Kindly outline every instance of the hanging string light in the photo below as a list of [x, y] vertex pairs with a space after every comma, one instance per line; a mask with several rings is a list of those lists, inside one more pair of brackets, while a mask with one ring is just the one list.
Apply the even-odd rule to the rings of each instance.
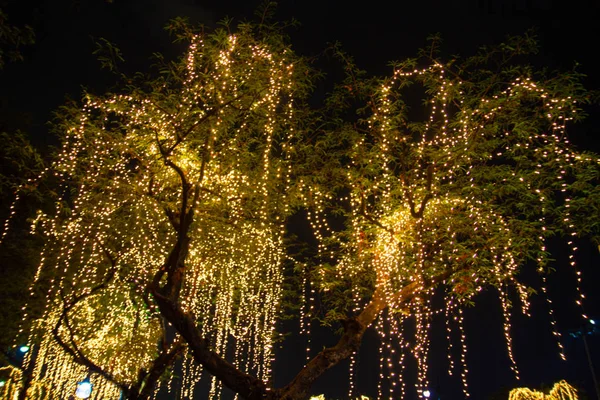
[[[518, 379], [519, 373], [512, 349], [509, 286], [515, 289], [523, 315], [530, 316], [529, 288], [518, 280], [516, 273], [529, 257], [535, 258], [544, 283], [542, 290], [546, 292], [547, 259], [544, 241], [554, 233], [546, 229], [550, 225], [569, 236], [570, 262], [576, 273], [578, 297], [576, 303], [582, 306], [581, 273], [575, 265], [575, 230], [568, 191], [578, 190], [569, 185], [577, 168], [597, 167], [599, 159], [576, 153], [571, 149], [565, 135], [566, 124], [575, 118], [578, 106], [574, 99], [538, 85], [530, 77], [520, 76], [496, 91], [486, 90], [481, 98], [474, 98], [476, 83], [464, 81], [440, 64], [434, 63], [429, 68], [419, 69], [398, 67], [390, 79], [383, 79], [372, 95], [364, 128], [353, 143], [345, 175], [350, 194], [332, 198], [347, 204], [348, 229], [339, 236], [328, 225], [328, 220], [321, 203], [331, 199], [331, 191], [316, 192], [311, 188], [309, 221], [320, 244], [321, 258], [336, 253], [335, 279], [350, 283], [353, 295], [352, 313], [359, 314], [369, 300], [364, 290], [367, 285], [393, 309], [412, 317], [415, 327], [415, 343], [411, 352], [418, 365], [416, 389], [419, 394], [427, 387], [427, 341], [431, 315], [439, 313], [428, 305], [433, 293], [431, 282], [442, 282], [447, 291], [445, 316], [448, 345], [449, 374], [453, 371], [451, 322], [455, 321], [459, 327], [461, 376], [464, 392], [468, 397], [465, 332], [462, 307], [453, 304], [469, 301], [486, 286], [497, 287], [504, 317], [503, 329], [511, 367]], [[380, 333], [380, 375], [395, 380], [396, 373], [391, 369], [390, 337], [401, 343], [406, 339], [398, 334], [390, 334], [391, 324], [380, 321], [374, 326]], [[423, 86], [427, 115], [422, 122], [407, 121], [403, 89], [414, 84]], [[411, 284], [415, 285], [409, 302], [395, 304], [397, 294]], [[551, 309], [552, 327], [562, 358], [564, 354]], [[529, 107], [536, 107], [536, 121], [531, 122]], [[319, 279], [326, 281], [328, 270], [322, 268]], [[340, 247], [335, 252], [325, 244], [331, 242]], [[378, 385], [378, 398], [384, 397], [381, 381]], [[522, 240], [536, 231], [531, 241]]]
[[[62, 183], [54, 214], [39, 213], [33, 225], [48, 238], [31, 293], [42, 276], [51, 275], [44, 315], [30, 335], [31, 343], [40, 343], [33, 364], [33, 381], [62, 398], [73, 393], [85, 367], [76, 362], [59, 341], [106, 371], [95, 376], [91, 399], [119, 399], [122, 386], [134, 388], [141, 370], [149, 371], [156, 356], [157, 346], [168, 334], [145, 288], [163, 266], [178, 238], [179, 217], [194, 208], [194, 221], [187, 233], [190, 243], [179, 301], [184, 311], [199, 317], [199, 327], [216, 352], [227, 358], [231, 347], [237, 365], [268, 383], [274, 358], [272, 344], [282, 296], [284, 249], [284, 217], [292, 211], [284, 199], [291, 183], [290, 161], [291, 141], [292, 98], [296, 85], [294, 65], [284, 52], [275, 54], [268, 46], [253, 39], [248, 31], [219, 40], [216, 36], [192, 35], [179, 81], [165, 82], [149, 92], [134, 88], [130, 93], [96, 97], [87, 94], [83, 109], [63, 121], [64, 135], [62, 148], [49, 172]], [[183, 365], [184, 397], [193, 397], [202, 371], [192, 363], [191, 354], [185, 351]], [[223, 385], [213, 380], [208, 396], [218, 397]], [[181, 207], [181, 198], [194, 189], [197, 194]], [[157, 387], [173, 392], [173, 374], [165, 384]]]

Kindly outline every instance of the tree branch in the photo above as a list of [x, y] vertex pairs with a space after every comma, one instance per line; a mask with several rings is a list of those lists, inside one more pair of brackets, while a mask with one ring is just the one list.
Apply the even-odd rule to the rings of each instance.
[[188, 344], [195, 361], [218, 379], [226, 386], [238, 394], [243, 398], [249, 400], [273, 400], [278, 399], [276, 391], [269, 390], [265, 383], [261, 380], [239, 370], [220, 356], [211, 350], [208, 341], [203, 338], [195, 323], [194, 319], [187, 313], [183, 311], [178, 303], [164, 296], [156, 288], [152, 288], [152, 293], [158, 305], [161, 312]]
[[361, 205], [359, 213], [361, 215], [370, 222], [394, 236], [395, 234], [394, 230], [384, 225], [369, 214], [366, 211], [366, 206], [364, 196], [363, 197], [361, 193]]
[[[75, 362], [88, 368], [92, 372], [100, 375], [107, 380], [117, 386], [125, 392], [129, 392], [128, 386], [120, 382], [110, 373], [95, 363], [86, 356], [83, 353], [78, 347], [73, 338], [72, 330], [68, 321], [68, 313], [77, 303], [87, 297], [91, 296], [95, 290], [93, 290], [86, 295], [83, 295], [76, 298], [77, 300], [68, 305], [66, 304], [66, 300], [63, 299], [64, 305], [62, 313], [52, 331], [54, 339], [64, 350], [68, 354], [72, 357]], [[65, 321], [69, 334], [72, 347], [67, 344], [61, 337], [59, 331], [63, 320]], [[94, 287], [99, 290], [101, 285]]]
[[215, 115], [222, 109], [228, 106], [234, 102], [242, 98], [248, 94], [244, 93], [235, 97], [224, 103], [220, 104], [216, 107], [206, 112], [204, 116], [195, 122], [181, 135], [178, 134], [177, 138], [175, 142], [166, 152], [167, 155], [171, 153], [195, 128], [204, 122], [210, 117]]
[[281, 400], [303, 400], [308, 398], [310, 389], [315, 380], [321, 376], [324, 372], [350, 356], [359, 349], [364, 333], [382, 311], [389, 306], [399, 307], [407, 303], [424, 290], [432, 287], [449, 277], [453, 271], [449, 270], [421, 284], [417, 282], [410, 283], [399, 291], [391, 299], [386, 299], [380, 290], [376, 290], [370, 302], [359, 315], [344, 322], [344, 333], [335, 346], [323, 350], [310, 361], [296, 376], [293, 381], [281, 390]]
[[[111, 374], [100, 367], [87, 357], [83, 353], [78, 347], [73, 338], [72, 329], [69, 322], [68, 313], [81, 301], [93, 295], [99, 291], [107, 287], [108, 283], [112, 280], [116, 272], [116, 259], [102, 246], [105, 254], [111, 263], [111, 269], [101, 283], [95, 286], [89, 291], [73, 298], [73, 299], [68, 305], [64, 296], [61, 296], [63, 300], [63, 310], [52, 331], [54, 339], [68, 354], [72, 356], [75, 362], [87, 367], [90, 371], [100, 375], [126, 392], [130, 389], [124, 384], [120, 382]], [[64, 320], [69, 334], [69, 341], [73, 347], [69, 346], [61, 337], [59, 331]]]
[[[423, 198], [419, 206], [419, 210], [416, 212], [414, 200], [411, 192], [407, 188], [405, 192], [407, 200], [409, 205], [411, 216], [416, 219], [422, 219], [427, 203], [434, 197], [431, 191], [433, 178], [433, 165], [428, 165], [426, 172], [426, 186], [427, 194]], [[404, 178], [404, 183], [407, 187], [410, 186], [408, 178]]]

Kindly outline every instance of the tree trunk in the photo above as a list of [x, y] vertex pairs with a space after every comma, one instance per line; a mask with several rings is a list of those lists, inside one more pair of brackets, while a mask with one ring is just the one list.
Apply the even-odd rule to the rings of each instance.
[[[185, 313], [178, 305], [156, 291], [152, 292], [162, 314], [177, 330], [189, 345], [195, 360], [215, 376], [226, 386], [247, 400], [304, 400], [308, 398], [311, 387], [315, 380], [327, 370], [350, 356], [359, 349], [365, 331], [373, 322], [382, 310], [388, 306], [388, 301], [377, 291], [371, 301], [357, 317], [344, 321], [344, 333], [335, 346], [323, 350], [304, 367], [291, 383], [281, 389], [272, 389], [267, 387], [264, 382], [239, 370], [210, 349], [207, 341], [202, 338], [191, 316]], [[405, 287], [392, 299], [394, 304], [398, 305], [406, 302], [413, 298], [419, 286], [414, 283]]]
[[201, 365], [210, 373], [216, 377], [226, 386], [238, 394], [243, 398], [249, 400], [274, 400], [279, 399], [277, 391], [270, 390], [263, 381], [257, 378], [239, 370], [216, 353], [210, 350], [209, 343], [201, 335], [195, 323], [194, 319], [180, 308], [179, 304], [162, 295], [157, 288], [153, 288], [152, 293], [159, 307], [161, 313], [175, 328], [187, 343], [196, 362]]
[[416, 283], [411, 283], [404, 288], [390, 301], [385, 299], [379, 291], [375, 292], [371, 301], [358, 316], [344, 322], [344, 333], [335, 346], [323, 350], [306, 365], [287, 386], [282, 389], [280, 400], [304, 400], [308, 398], [312, 385], [324, 372], [350, 356], [359, 349], [364, 333], [377, 317], [389, 304], [400, 305], [412, 299], [420, 286]]

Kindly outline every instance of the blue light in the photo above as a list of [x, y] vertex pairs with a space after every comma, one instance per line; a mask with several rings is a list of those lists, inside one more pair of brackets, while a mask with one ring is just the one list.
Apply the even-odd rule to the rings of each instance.
[[423, 391], [422, 394], [424, 398], [430, 398], [431, 394], [431, 392], [427, 389]]
[[597, 324], [596, 323], [595, 320], [591, 319], [588, 321], [593, 325]]
[[28, 345], [24, 345], [20, 347], [19, 350], [22, 353], [27, 353], [30, 349], [30, 347]]
[[80, 399], [86, 399], [90, 397], [91, 395], [92, 389], [92, 385], [89, 379], [89, 377], [86, 377], [85, 379], [77, 384], [77, 388], [76, 391], [75, 396]]

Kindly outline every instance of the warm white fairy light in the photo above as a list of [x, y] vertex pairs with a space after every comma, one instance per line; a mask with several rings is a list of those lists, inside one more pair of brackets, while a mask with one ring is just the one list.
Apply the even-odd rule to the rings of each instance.
[[[337, 243], [342, 249], [336, 265], [336, 279], [348, 281], [352, 285], [353, 313], [358, 314], [369, 299], [355, 298], [367, 282], [374, 282], [374, 290], [387, 301], [389, 307], [401, 309], [413, 318], [416, 328], [415, 344], [412, 352], [419, 367], [416, 385], [417, 392], [427, 386], [427, 335], [430, 317], [439, 312], [426, 305], [432, 295], [425, 290], [427, 281], [454, 271], [442, 280], [450, 292], [446, 297], [446, 328], [449, 350], [449, 374], [454, 368], [451, 321], [455, 318], [459, 329], [461, 374], [465, 395], [468, 396], [466, 356], [467, 349], [462, 306], [454, 306], [455, 301], [469, 300], [488, 285], [498, 288], [504, 317], [503, 330], [512, 369], [518, 379], [518, 370], [512, 349], [509, 286], [517, 291], [521, 312], [530, 316], [530, 289], [517, 280], [517, 271], [526, 261], [526, 252], [535, 253], [545, 283], [546, 264], [544, 242], [549, 235], [547, 224], [563, 224], [570, 237], [578, 236], [569, 217], [569, 200], [566, 196], [562, 222], [547, 219], [556, 209], [560, 194], [569, 191], [566, 176], [576, 163], [598, 164], [598, 160], [571, 152], [565, 137], [566, 123], [573, 119], [578, 107], [571, 97], [555, 97], [528, 77], [517, 78], [503, 89], [478, 99], [469, 98], [471, 87], [436, 62], [430, 68], [406, 70], [399, 67], [372, 96], [368, 109], [372, 112], [366, 123], [369, 133], [354, 142], [346, 172], [349, 194], [334, 200], [345, 202], [350, 210], [347, 234]], [[312, 205], [309, 221], [320, 243], [319, 252], [324, 259], [334, 252], [323, 244], [337, 235], [329, 228], [322, 204], [331, 193], [310, 187], [305, 200]], [[414, 130], [404, 119], [403, 87], [414, 83], [425, 86], [429, 116]], [[533, 207], [531, 225], [524, 225], [513, 215], [523, 211], [509, 208], [520, 205], [505, 205], [502, 198], [522, 195], [539, 199], [540, 209]], [[390, 325], [379, 320], [375, 327], [380, 332], [380, 375], [392, 363], [387, 342], [391, 336], [403, 340], [397, 335], [389, 335]], [[521, 117], [512, 115], [534, 103], [541, 106], [540, 126], [525, 132], [518, 125]], [[395, 305], [396, 294], [410, 284], [416, 284], [411, 302]], [[535, 230], [540, 237], [523, 247], [520, 235], [529, 235]], [[580, 272], [575, 268], [578, 285], [577, 305], [583, 302]], [[548, 181], [549, 170], [559, 171], [558, 181], [553, 177]], [[378, 385], [378, 398], [384, 397], [381, 381]], [[395, 379], [395, 373], [391, 369], [387, 375], [392, 383]], [[569, 242], [573, 254], [577, 251], [572, 238]], [[558, 333], [553, 317], [552, 327], [555, 337]], [[323, 268], [320, 279], [327, 280], [326, 272]], [[575, 255], [571, 254], [571, 265], [575, 267]], [[565, 356], [559, 340], [560, 355]], [[330, 290], [326, 283], [321, 289]], [[508, 190], [503, 194], [504, 183]], [[499, 143], [493, 147], [487, 143]]]
[[452, 335], [451, 321], [455, 318], [452, 316], [454, 308], [453, 299], [451, 296], [445, 295], [445, 301], [446, 307], [444, 317], [445, 315], [446, 338], [448, 345], [447, 353], [448, 363], [448, 375], [452, 376], [454, 368], [453, 350]]
[[418, 394], [429, 387], [427, 376], [428, 365], [427, 360], [429, 347], [428, 343], [429, 323], [429, 316], [430, 304], [428, 304], [428, 299], [419, 299], [422, 303], [417, 307], [415, 317], [416, 323], [415, 344], [412, 350], [414, 356], [417, 363], [417, 378], [416, 387]]
[[458, 316], [456, 317], [458, 322], [461, 348], [460, 361], [462, 366], [461, 377], [462, 384], [463, 390], [465, 397], [470, 397], [470, 394], [468, 390], [468, 384], [467, 380], [468, 370], [466, 356], [467, 353], [466, 338], [464, 327], [464, 319], [463, 310], [460, 306], [458, 309]]
[[570, 198], [565, 199], [566, 204], [565, 206], [566, 210], [564, 222], [568, 224], [569, 231], [571, 237], [567, 244], [570, 246], [569, 263], [575, 273], [575, 277], [577, 294], [576, 304], [580, 310], [580, 314], [583, 321], [587, 321], [589, 319], [585, 312], [584, 303], [585, 296], [581, 288], [582, 278], [582, 271], [577, 267], [576, 258], [576, 253], [578, 249], [574, 242], [578, 233], [574, 230], [574, 226], [571, 222], [569, 206]]
[[385, 377], [384, 370], [384, 351], [386, 335], [386, 328], [384, 324], [386, 320], [382, 315], [376, 322], [375, 328], [379, 335], [379, 344], [378, 348], [379, 362], [379, 371], [377, 389], [377, 400], [380, 400], [382, 397], [382, 384]]
[[352, 398], [354, 397], [355, 385], [354, 381], [356, 376], [356, 361], [357, 355], [354, 351], [350, 357], [349, 376], [349, 381], [348, 398]]
[[511, 307], [510, 302], [506, 293], [499, 285], [498, 289], [502, 307], [503, 315], [503, 331], [505, 339], [509, 357], [511, 364], [511, 369], [514, 373], [517, 380], [519, 379], [519, 371], [513, 353], [512, 338], [510, 334], [510, 315]]
[[[404, 360], [409, 343], [403, 340], [403, 326], [405, 318], [402, 314], [396, 315], [388, 314], [389, 324], [390, 328], [389, 333], [388, 349], [390, 354], [388, 358], [388, 367], [391, 363], [390, 376], [391, 380], [390, 399], [396, 398], [396, 394], [397, 386], [400, 386], [399, 391], [399, 397], [404, 398], [406, 391], [406, 382], [403, 375], [405, 368]], [[392, 365], [392, 357], [396, 352], [398, 353], [396, 363]], [[397, 351], [394, 347], [395, 341], [397, 341]]]
[[541, 391], [533, 390], [526, 388], [517, 388], [510, 391], [508, 400], [578, 400], [579, 398], [577, 391], [573, 386], [569, 385], [566, 381], [562, 380], [554, 384], [549, 393], [545, 393]]
[[[146, 288], [168, 257], [177, 235], [168, 215], [177, 222], [183, 191], [179, 169], [196, 195], [189, 197], [188, 207], [194, 207], [194, 221], [189, 230], [190, 246], [180, 299], [183, 310], [197, 316], [203, 334], [213, 345], [213, 350], [227, 358], [231, 346], [237, 366], [269, 383], [274, 356], [272, 346], [282, 293], [284, 250], [284, 217], [292, 211], [283, 198], [291, 184], [290, 147], [294, 134], [290, 127], [295, 80], [293, 63], [283, 54], [277, 54], [245, 33], [229, 36], [224, 44], [198, 34], [191, 38], [181, 85], [163, 92], [164, 87], [148, 94], [138, 91], [98, 98], [88, 95], [79, 115], [65, 122], [64, 144], [49, 172], [63, 182], [54, 215], [39, 214], [34, 226], [48, 237], [34, 286], [46, 271], [57, 274], [50, 281], [46, 310], [38, 328], [30, 334], [40, 342], [33, 367], [35, 385], [44, 381], [60, 398], [69, 396], [74, 384], [85, 372], [85, 367], [74, 362], [55, 341], [53, 329], [63, 341], [87, 356], [123, 385], [135, 385], [140, 369], [148, 369], [156, 352], [156, 344], [164, 332], [154, 306], [146, 300]], [[193, 397], [201, 372], [186, 352], [183, 368], [184, 396]], [[98, 374], [94, 375], [93, 399], [119, 399], [119, 388]], [[218, 396], [222, 384], [213, 382], [209, 396]], [[172, 392], [173, 374], [163, 387]], [[14, 206], [3, 231], [4, 236], [15, 210]], [[63, 204], [70, 204], [69, 215], [63, 213]]]
[[300, 311], [300, 334], [306, 338], [305, 359], [305, 364], [309, 362], [312, 356], [311, 353], [311, 347], [312, 339], [311, 332], [313, 320], [314, 319], [316, 294], [315, 288], [307, 278], [308, 271], [304, 271], [303, 286], [304, 298]]
[[0, 372], [3, 376], [2, 385], [0, 388], [0, 394], [1, 398], [13, 400], [18, 398], [18, 395], [22, 387], [22, 373], [21, 369], [8, 365], [10, 366], [0, 367]]

